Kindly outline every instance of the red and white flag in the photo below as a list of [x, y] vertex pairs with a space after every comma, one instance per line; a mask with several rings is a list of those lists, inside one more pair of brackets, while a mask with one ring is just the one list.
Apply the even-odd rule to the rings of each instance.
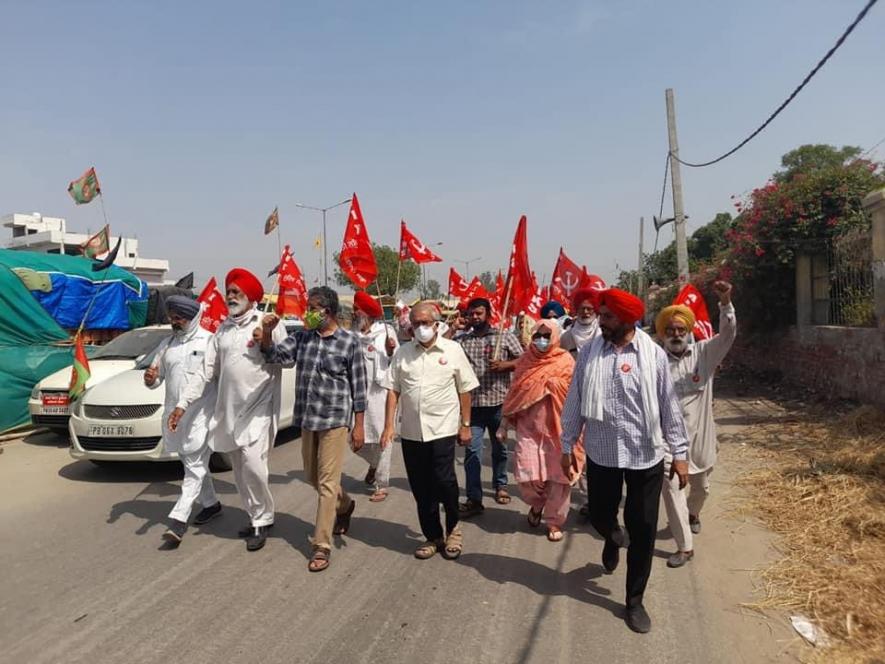
[[378, 271], [371, 242], [368, 235], [358, 201], [357, 194], [353, 194], [352, 201], [342, 247], [339, 257], [339, 264], [342, 271], [359, 289], [365, 289], [375, 280]]
[[524, 308], [526, 315], [533, 319], [537, 320], [541, 320], [541, 310], [546, 301], [544, 291], [537, 283], [534, 272], [532, 275], [532, 282], [530, 290], [530, 295], [527, 299]]
[[289, 245], [285, 245], [278, 271], [278, 292], [275, 311], [278, 316], [291, 315], [303, 317], [307, 308], [307, 291], [302, 272], [293, 257]]
[[532, 274], [529, 264], [527, 246], [527, 220], [524, 214], [519, 221], [512, 247], [505, 289], [505, 299], [508, 299], [507, 311], [500, 312], [504, 317], [518, 314], [520, 310], [524, 310], [528, 303], [535, 295], [532, 289]]
[[467, 291], [470, 285], [454, 268], [450, 268], [449, 274], [448, 289], [449, 295], [456, 298], [461, 298]]
[[197, 299], [203, 306], [201, 313], [200, 326], [213, 333], [216, 332], [218, 328], [228, 314], [228, 308], [224, 296], [218, 291], [216, 280], [213, 276], [208, 282]]
[[431, 262], [440, 262], [443, 260], [436, 255], [412, 233], [408, 229], [404, 220], [401, 220], [401, 235], [399, 260], [402, 261], [411, 258], [415, 263], [419, 264]]
[[586, 267], [582, 267], [580, 288], [587, 288], [598, 291], [606, 290], [606, 285], [603, 279], [596, 275], [587, 273]]
[[561, 247], [559, 254], [553, 273], [550, 285], [550, 294], [551, 298], [563, 304], [567, 309], [571, 309], [571, 303], [573, 294], [582, 287], [582, 270], [570, 259], [567, 256]]
[[703, 296], [693, 284], [686, 284], [680, 291], [674, 300], [672, 304], [679, 304], [687, 306], [692, 310], [695, 316], [695, 324], [692, 332], [696, 340], [705, 340], [713, 337], [714, 333], [708, 310]]

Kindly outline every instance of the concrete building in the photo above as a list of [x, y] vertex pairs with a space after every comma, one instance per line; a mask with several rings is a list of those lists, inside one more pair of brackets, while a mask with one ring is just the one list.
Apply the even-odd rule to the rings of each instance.
[[[5, 227], [11, 229], [12, 237], [4, 244], [7, 249], [71, 255], [81, 255], [81, 246], [90, 238], [89, 234], [68, 232], [65, 218], [45, 217], [39, 213], [27, 214], [14, 213], [0, 217], [0, 222]], [[150, 285], [160, 285], [166, 283], [166, 275], [169, 269], [169, 262], [164, 259], [145, 258], [139, 255], [137, 239], [123, 237], [115, 264], [131, 272]], [[118, 237], [110, 236], [110, 248], [115, 247]]]

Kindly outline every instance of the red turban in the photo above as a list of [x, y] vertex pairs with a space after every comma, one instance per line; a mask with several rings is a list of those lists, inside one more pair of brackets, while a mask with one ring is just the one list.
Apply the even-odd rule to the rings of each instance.
[[354, 296], [354, 308], [366, 314], [369, 318], [376, 319], [383, 318], [383, 309], [381, 304], [374, 298], [365, 291], [357, 291]]
[[615, 288], [610, 288], [601, 292], [599, 298], [600, 305], [604, 305], [621, 320], [624, 324], [632, 324], [642, 319], [644, 312], [644, 305], [641, 299], [625, 291]]
[[594, 309], [598, 309], [599, 303], [600, 290], [592, 288], [581, 288], [574, 293], [572, 300], [573, 308], [575, 312], [583, 302], [589, 300], [591, 303]]
[[228, 288], [233, 285], [237, 286], [248, 298], [250, 302], [260, 302], [264, 294], [264, 289], [260, 280], [252, 273], [242, 268], [234, 268], [226, 275], [225, 286]]

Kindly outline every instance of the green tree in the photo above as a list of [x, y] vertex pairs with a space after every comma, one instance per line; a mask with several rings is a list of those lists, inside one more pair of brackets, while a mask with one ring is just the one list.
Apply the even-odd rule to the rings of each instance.
[[479, 275], [479, 279], [485, 289], [491, 293], [494, 293], [496, 289], [496, 276], [490, 271], [484, 271]]
[[727, 248], [728, 242], [726, 235], [733, 226], [733, 219], [731, 213], [723, 212], [717, 214], [711, 222], [697, 229], [691, 236], [691, 256], [696, 262], [708, 261]]
[[782, 170], [776, 172], [773, 177], [775, 181], [781, 183], [789, 181], [797, 174], [809, 174], [815, 171], [825, 170], [843, 166], [849, 161], [858, 157], [862, 152], [861, 147], [851, 146], [844, 146], [840, 148], [824, 144], [806, 144], [789, 152], [782, 156], [781, 161]]
[[438, 281], [430, 278], [419, 290], [419, 294], [422, 299], [435, 300], [439, 299], [442, 295], [441, 287]]
[[[399, 292], [405, 292], [415, 289], [419, 282], [421, 272], [419, 266], [410, 260], [402, 261], [400, 266], [398, 250], [386, 245], [373, 244], [373, 251], [378, 269], [377, 280], [366, 289], [376, 295], [378, 287], [383, 295], [396, 295], [397, 273], [399, 269]], [[339, 286], [353, 286], [352, 282], [341, 272], [339, 264], [339, 252], [334, 252], [335, 272], [334, 277]]]

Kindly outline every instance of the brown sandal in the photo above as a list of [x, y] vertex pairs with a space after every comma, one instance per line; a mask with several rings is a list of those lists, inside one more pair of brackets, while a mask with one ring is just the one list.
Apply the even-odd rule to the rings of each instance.
[[330, 561], [330, 551], [322, 548], [314, 548], [309, 561], [308, 568], [310, 572], [320, 572], [328, 568]]
[[456, 526], [449, 534], [445, 541], [445, 545], [442, 554], [446, 559], [451, 560], [457, 559], [461, 555], [463, 548], [463, 536], [460, 526]]
[[542, 512], [535, 512], [532, 507], [530, 509], [527, 518], [529, 525], [534, 528], [538, 527], [540, 525], [542, 518]]
[[428, 559], [434, 556], [439, 550], [442, 543], [441, 541], [427, 541], [416, 549], [414, 553], [415, 558], [422, 560]]
[[376, 491], [370, 496], [369, 501], [375, 503], [384, 501], [387, 497], [388, 494], [386, 489], [382, 489], [377, 491]]
[[348, 508], [344, 513], [336, 515], [336, 521], [333, 530], [333, 534], [338, 535], [343, 535], [347, 533], [349, 529], [352, 515], [355, 509], [355, 500], [352, 500]]
[[505, 505], [511, 503], [511, 498], [509, 494], [506, 489], [501, 488], [496, 491], [495, 499], [498, 504]]

